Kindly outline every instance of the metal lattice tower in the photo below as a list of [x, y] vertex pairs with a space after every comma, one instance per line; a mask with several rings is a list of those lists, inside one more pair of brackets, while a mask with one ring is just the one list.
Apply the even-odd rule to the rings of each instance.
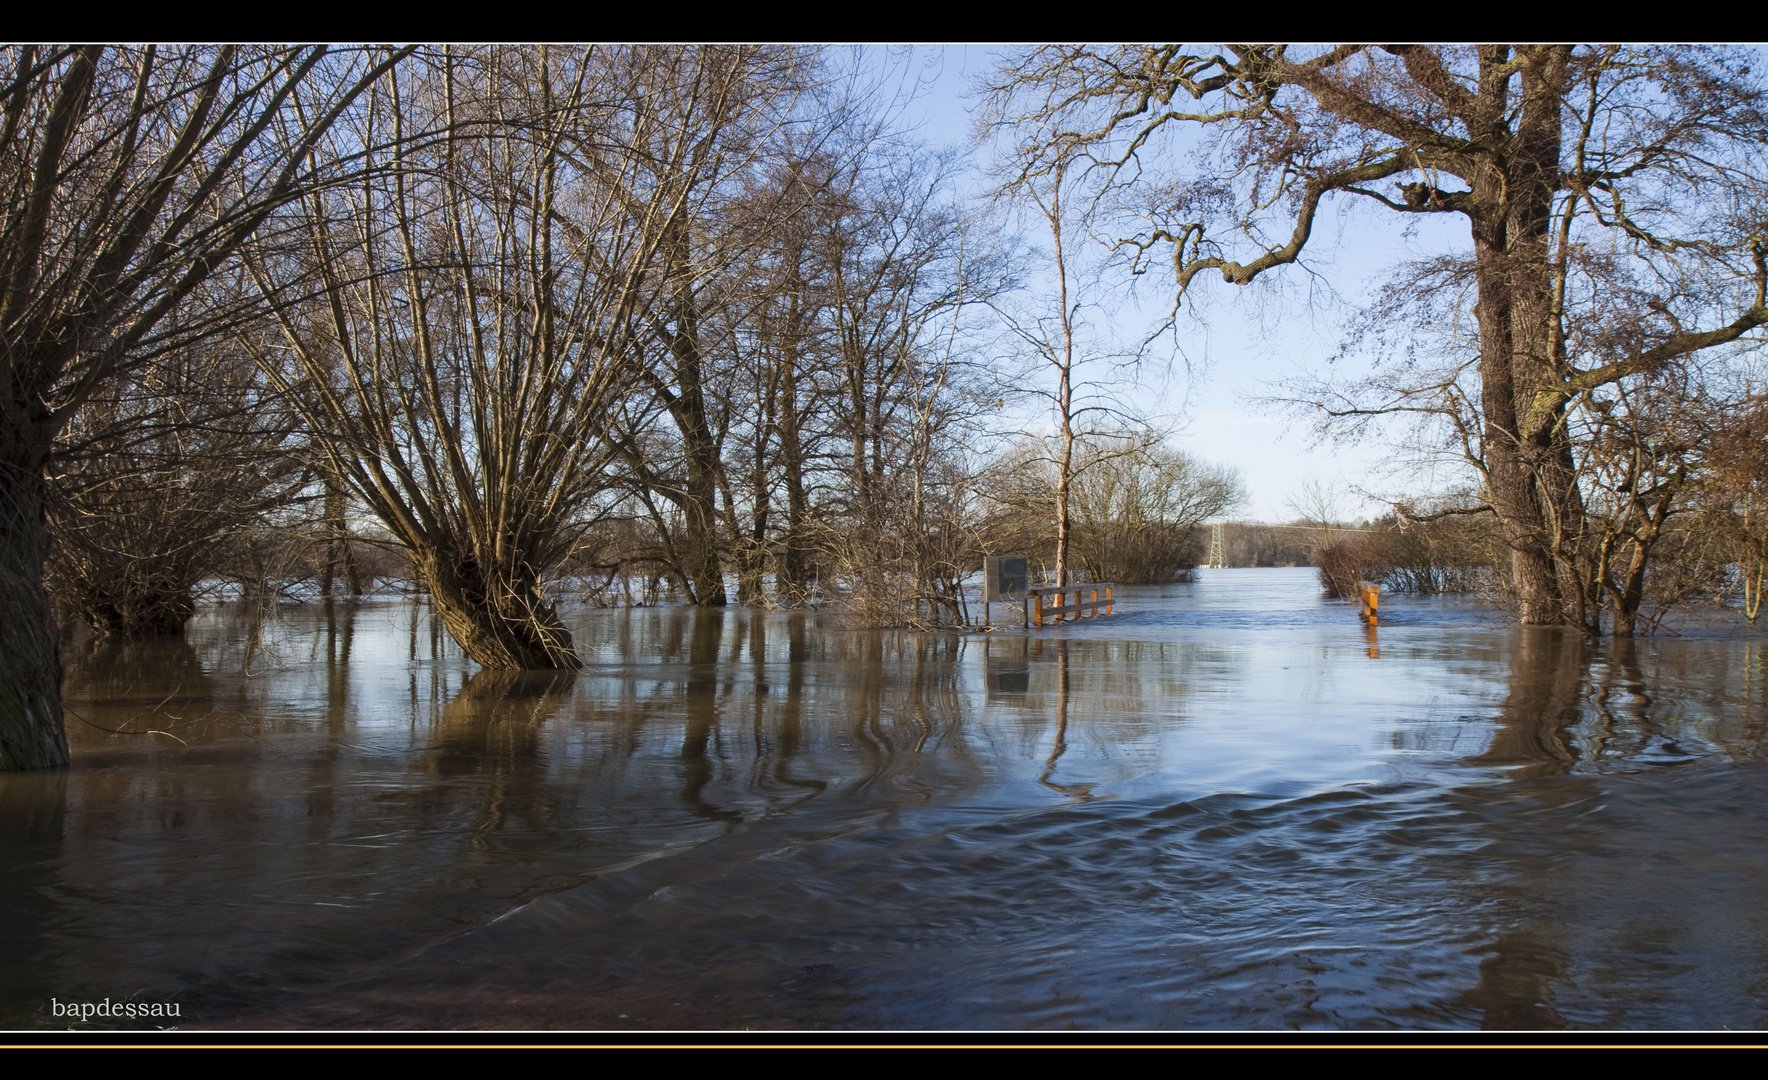
[[1226, 568], [1224, 536], [1224, 525], [1219, 522], [1212, 525], [1211, 545], [1208, 563], [1208, 568], [1215, 569]]

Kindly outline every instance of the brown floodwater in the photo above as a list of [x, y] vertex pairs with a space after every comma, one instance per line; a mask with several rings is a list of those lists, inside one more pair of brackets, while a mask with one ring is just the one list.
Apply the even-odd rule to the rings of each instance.
[[1309, 570], [1231, 570], [1128, 594], [1113, 617], [1040, 631], [945, 636], [857, 630], [805, 615], [678, 609], [568, 611], [587, 667], [570, 676], [480, 672], [457, 654], [421, 604], [286, 605], [265, 621], [224, 606], [203, 610], [182, 642], [77, 645], [67, 659], [73, 769], [59, 774], [0, 774], [0, 1027], [66, 1027], [51, 1002], [176, 1003], [179, 1028], [1704, 1029], [1768, 1027], [1768, 649], [1757, 632], [1721, 621], [1627, 644], [1510, 626], [1502, 613], [1464, 602], [1386, 599], [1378, 631], [1362, 628], [1349, 605], [1321, 600]]

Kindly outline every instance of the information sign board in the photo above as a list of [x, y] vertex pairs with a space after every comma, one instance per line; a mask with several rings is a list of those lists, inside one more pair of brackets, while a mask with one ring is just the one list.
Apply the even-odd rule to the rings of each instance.
[[985, 557], [984, 577], [984, 601], [1020, 601], [1026, 597], [1029, 581], [1027, 557], [1022, 555]]

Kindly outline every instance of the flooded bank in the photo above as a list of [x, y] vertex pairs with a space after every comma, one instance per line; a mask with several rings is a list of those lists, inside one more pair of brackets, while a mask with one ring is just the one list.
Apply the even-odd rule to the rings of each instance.
[[0, 953], [0, 1023], [57, 1028], [50, 1001], [177, 1002], [180, 1028], [1763, 1028], [1768, 1021], [1768, 649], [1754, 631], [1728, 630], [1594, 646], [1559, 630], [1523, 630], [1477, 604], [1389, 599], [1373, 631], [1345, 603], [1321, 601], [1309, 570], [1228, 571], [1161, 589], [1129, 590], [1117, 616], [1058, 628], [962, 636], [851, 630], [801, 615], [679, 609], [567, 611], [587, 666], [574, 676], [481, 672], [459, 657], [419, 603], [286, 607], [265, 623], [224, 607], [202, 612], [183, 642], [83, 647], [67, 658], [71, 772], [0, 775], [0, 891], [12, 923]]

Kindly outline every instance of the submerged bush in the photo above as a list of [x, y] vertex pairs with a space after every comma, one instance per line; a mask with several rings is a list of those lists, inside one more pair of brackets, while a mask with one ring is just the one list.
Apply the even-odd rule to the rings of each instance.
[[1315, 545], [1310, 554], [1323, 588], [1332, 597], [1354, 597], [1358, 581], [1376, 582], [1387, 592], [1425, 595], [1500, 592], [1503, 586], [1504, 548], [1491, 517], [1454, 515], [1429, 521], [1404, 522], [1392, 513], [1354, 530], [1322, 530], [1328, 539]]

